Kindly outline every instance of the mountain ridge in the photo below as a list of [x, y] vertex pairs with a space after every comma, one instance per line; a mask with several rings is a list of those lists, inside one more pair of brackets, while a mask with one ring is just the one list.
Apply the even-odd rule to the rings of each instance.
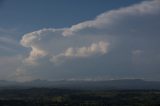
[[10, 81], [0, 80], [0, 88], [35, 88], [33, 87], [42, 88], [40, 87], [49, 88], [60, 88], [75, 89], [98, 90], [102, 90], [123, 89], [155, 89], [160, 90], [160, 81], [147, 81], [140, 79], [129, 79], [111, 80], [99, 80], [95, 81], [89, 80], [90, 81], [82, 80], [66, 80], [52, 81], [36, 79], [37, 80], [34, 80], [26, 82], [22, 82]]

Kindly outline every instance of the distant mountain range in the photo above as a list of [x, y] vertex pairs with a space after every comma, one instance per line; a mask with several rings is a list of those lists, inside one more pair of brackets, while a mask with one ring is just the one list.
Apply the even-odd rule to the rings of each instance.
[[65, 80], [55, 81], [39, 80], [35, 80], [27, 82], [18, 82], [10, 81], [0, 80], [0, 89], [12, 89], [17, 88], [21, 89], [26, 88], [35, 88], [33, 87], [39, 88], [43, 88], [41, 87], [48, 88], [57, 88], [74, 89], [91, 90], [115, 90], [132, 89], [130, 90], [139, 89], [147, 90], [151, 89], [156, 90], [160, 90], [160, 81], [146, 81], [139, 79], [124, 79], [122, 80], [117, 80], [93, 81], [85, 81], [81, 80], [69, 81]]

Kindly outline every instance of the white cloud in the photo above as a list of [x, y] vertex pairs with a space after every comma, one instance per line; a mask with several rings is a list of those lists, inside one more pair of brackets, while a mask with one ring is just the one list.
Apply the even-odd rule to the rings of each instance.
[[108, 52], [108, 48], [109, 44], [105, 42], [101, 41], [100, 42], [91, 44], [91, 45], [87, 47], [83, 46], [85, 47], [75, 48], [73, 48], [71, 47], [64, 51], [66, 52], [62, 53], [61, 53], [55, 56], [52, 56], [54, 57], [50, 60], [53, 61], [55, 63], [56, 63], [63, 60], [64, 59], [80, 58], [84, 58], [96, 55], [100, 55], [105, 54]]
[[48, 56], [47, 55], [46, 51], [45, 51], [32, 47], [32, 51], [30, 53], [29, 57], [25, 59], [25, 61], [26, 63], [35, 65], [38, 63], [36, 62], [39, 58], [43, 58], [44, 56]]
[[[98, 16], [93, 20], [86, 21], [72, 26], [70, 28], [66, 28], [54, 29], [55, 28], [44, 29], [25, 34], [20, 42], [23, 46], [31, 49], [24, 61], [23, 65], [19, 68], [18, 72], [25, 70], [30, 72], [31, 74], [33, 70], [47, 70], [46, 68], [49, 67], [48, 70], [57, 70], [65, 73], [61, 76], [63, 77], [67, 74], [67, 70], [89, 71], [90, 69], [93, 70], [95, 75], [100, 74], [98, 72], [102, 70], [106, 72], [100, 72], [112, 76], [116, 77], [116, 73], [120, 77], [128, 77], [127, 74], [131, 74], [133, 69], [133, 55], [144, 54], [144, 57], [138, 56], [139, 60], [151, 60], [156, 62], [154, 56], [151, 55], [156, 53], [155, 58], [159, 51], [160, 51], [158, 46], [160, 38], [159, 37], [159, 31], [158, 27], [160, 26], [159, 22], [160, 12], [160, 0], [149, 0], [138, 4], [127, 7], [114, 10], [108, 11]], [[54, 64], [60, 63], [63, 62], [62, 66], [65, 66], [65, 68], [55, 66]], [[89, 61], [93, 57], [97, 57], [96, 59], [97, 66], [95, 66], [94, 61]], [[76, 63], [75, 60], [81, 60], [79, 59], [86, 60], [79, 64]], [[157, 67], [157, 71], [160, 67], [151, 64], [145, 67]], [[29, 69], [24, 66], [29, 64], [33, 64]], [[143, 52], [139, 50], [149, 51], [153, 51], [146, 55], [147, 52]], [[44, 64], [40, 64], [42, 69], [38, 68], [41, 67], [34, 64], [42, 63]], [[141, 67], [142, 71], [145, 71], [149, 69]], [[73, 60], [75, 63], [72, 63], [66, 60]], [[66, 66], [71, 63], [71, 68]], [[104, 58], [99, 59], [101, 54]], [[55, 72], [53, 76], [57, 77]], [[128, 71], [122, 71], [120, 70], [130, 70]], [[152, 59], [147, 59], [148, 56]], [[88, 75], [87, 73], [84, 75]], [[52, 63], [52, 65], [49, 64]]]
[[[96, 19], [87, 21], [74, 25], [73, 26], [69, 28], [53, 29], [52, 28], [44, 29], [32, 32], [24, 35], [21, 41], [21, 44], [25, 47], [29, 47], [32, 49], [29, 56], [26, 60], [31, 63], [33, 63], [40, 58], [47, 56], [52, 57], [57, 59], [58, 56], [59, 58], [66, 57], [83, 57], [93, 56], [93, 54], [102, 54], [102, 52], [105, 54], [108, 48], [108, 40], [107, 36], [109, 36], [110, 27], [114, 27], [112, 29], [115, 27], [114, 32], [119, 32], [117, 28], [116, 30], [117, 22], [119, 26], [122, 19], [133, 17], [149, 15], [158, 13], [160, 9], [160, 1], [158, 0], [153, 0], [151, 1], [145, 1], [139, 4], [134, 5], [116, 10], [112, 10], [104, 13], [98, 16], [97, 17]], [[96, 36], [93, 31], [87, 32], [86, 32], [87, 28], [93, 29], [96, 33]], [[104, 30], [100, 30], [101, 31], [105, 33], [105, 37], [104, 38], [104, 34], [99, 33], [99, 32], [99, 28]], [[75, 42], [78, 40], [82, 40], [89, 43], [77, 42]], [[127, 32], [122, 30], [119, 34], [121, 35], [122, 34]], [[75, 35], [78, 37], [72, 36], [74, 37], [68, 37], [71, 35]], [[99, 44], [95, 44], [95, 42], [100, 42]], [[126, 27], [124, 22], [124, 26], [123, 24], [122, 27]], [[81, 33], [81, 30], [85, 31]], [[87, 45], [91, 45], [90, 47]], [[134, 29], [129, 29], [132, 30]]]
[[[108, 42], [104, 39], [100, 37], [92, 36], [91, 35], [87, 36], [81, 37], [81, 35], [73, 37], [64, 37], [62, 34], [65, 29], [43, 29], [41, 30], [29, 33], [24, 35], [21, 41], [21, 44], [25, 47], [30, 47], [31, 49], [31, 51], [29, 55], [25, 60], [26, 63], [33, 64], [38, 64], [39, 60], [42, 60], [42, 58], [49, 57], [54, 59], [49, 59], [55, 62], [55, 60], [59, 60], [60, 59], [62, 61], [68, 59], [75, 59], [76, 57], [80, 58], [84, 58], [94, 56], [100, 54], [106, 54], [108, 50]], [[87, 43], [81, 43], [81, 39], [82, 41]], [[80, 40], [79, 42], [75, 42], [76, 41], [77, 41]], [[75, 43], [73, 43], [74, 41]], [[97, 42], [99, 43], [96, 43]], [[91, 46], [88, 46], [89, 45]]]
[[155, 14], [159, 12], [160, 8], [160, 0], [154, 0], [150, 1], [145, 1], [140, 4], [136, 4], [125, 8], [121, 8], [117, 10], [112, 10], [108, 12], [103, 13], [100, 15], [95, 18], [97, 19], [87, 21], [74, 25], [70, 28], [64, 31], [63, 34], [64, 36], [68, 36], [73, 35], [73, 33], [78, 31], [81, 30], [88, 28], [96, 28], [101, 29], [106, 28], [111, 26], [109, 25], [115, 24], [115, 21], [117, 21], [121, 19], [121, 18], [123, 19], [124, 17], [135, 16], [139, 16], [143, 15], [142, 16], [146, 15]]

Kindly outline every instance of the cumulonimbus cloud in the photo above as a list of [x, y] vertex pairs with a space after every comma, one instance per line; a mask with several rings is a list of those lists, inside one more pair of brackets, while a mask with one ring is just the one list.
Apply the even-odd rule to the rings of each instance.
[[[45, 29], [41, 30], [29, 33], [23, 36], [22, 41], [21, 39], [21, 44], [26, 47], [30, 47], [32, 49], [29, 55], [25, 60], [25, 62], [32, 64], [36, 64], [40, 58], [50, 57], [51, 62], [56, 63], [54, 62], [58, 63], [58, 59], [62, 61], [67, 59], [84, 58], [93, 56], [98, 55], [102, 55], [107, 53], [109, 44], [106, 40], [101, 39], [101, 38], [97, 40], [96, 37], [92, 36], [88, 36], [88, 39], [85, 39], [85, 37], [76, 36], [72, 38], [63, 36], [62, 33], [66, 30], [64, 29]], [[81, 41], [82, 39], [85, 43], [84, 44], [79, 42], [73, 43], [75, 39], [75, 41], [79, 40]]]
[[[156, 54], [159, 49], [155, 49], [157, 40], [160, 39], [157, 35], [159, 34], [158, 26], [160, 26], [158, 22], [160, 15], [160, 0], [148, 0], [141, 3], [133, 5], [128, 7], [121, 8], [116, 10], [111, 10], [101, 14], [96, 17], [95, 19], [79, 23], [68, 28], [61, 28], [57, 29], [51, 28], [43, 29], [29, 33], [25, 34], [22, 38], [20, 43], [25, 47], [29, 48], [32, 50], [28, 53], [28, 57], [24, 58], [25, 63], [34, 64], [40, 63], [42, 61], [48, 61], [52, 63], [52, 64], [64, 62], [68, 60], [75, 60], [81, 58], [83, 59], [101, 55], [105, 56], [114, 49], [116, 55], [111, 55], [111, 61], [119, 62], [118, 64], [122, 66], [119, 68], [130, 67], [123, 63], [130, 61], [131, 56], [137, 52], [132, 52], [136, 50], [143, 51], [141, 55], [146, 55], [143, 53], [150, 53], [147, 51], [152, 51], [156, 50]], [[126, 69], [116, 69], [119, 70], [128, 70]], [[150, 42], [154, 42], [150, 45], [148, 43]], [[153, 34], [155, 37], [150, 38]], [[104, 63], [104, 67], [106, 66]], [[154, 30], [151, 29], [154, 28]], [[103, 60], [106, 61], [108, 60]], [[106, 62], [109, 63], [111, 62]], [[108, 66], [109, 67], [112, 65]]]
[[[103, 43], [102, 44], [101, 40], [97, 41], [101, 43], [97, 44], [94, 44], [94, 41], [90, 43], [91, 47], [88, 47], [88, 43], [87, 45], [77, 44], [75, 43], [71, 44], [69, 43], [74, 42], [75, 39], [84, 40], [86, 39], [82, 37], [80, 37], [72, 39], [64, 45], [65, 39], [67, 40], [71, 38], [65, 38], [71, 35], [79, 36], [83, 36], [83, 33], [78, 33], [79, 30], [84, 30], [88, 28], [93, 28], [96, 30], [100, 29], [98, 28], [105, 29], [111, 25], [109, 24], [115, 24], [115, 21], [117, 21], [122, 18], [131, 15], [145, 15], [157, 13], [160, 8], [160, 1], [158, 0], [154, 0], [152, 1], [146, 1], [140, 4], [137, 4], [129, 7], [123, 8], [121, 8], [117, 10], [112, 10], [108, 12], [106, 12], [100, 15], [94, 20], [92, 20], [80, 23], [76, 25], [74, 25], [70, 28], [55, 29], [49, 28], [51, 29], [44, 29], [26, 34], [22, 37], [21, 44], [26, 47], [31, 47], [31, 51], [29, 56], [26, 60], [29, 62], [34, 63], [34, 61], [45, 56], [49, 56], [53, 58], [62, 57], [85, 57], [97, 54], [105, 54], [108, 48], [108, 42], [104, 42], [102, 39]], [[87, 36], [92, 39], [96, 36]], [[78, 46], [79, 47], [75, 47], [75, 45], [82, 45], [82, 47]], [[52, 47], [52, 45], [56, 45], [58, 47]], [[72, 33], [77, 32], [77, 34], [78, 35], [74, 34]], [[90, 31], [90, 35], [94, 34]], [[52, 42], [51, 39], [56, 39]], [[62, 43], [61, 44], [57, 43], [57, 41]], [[103, 31], [106, 33], [107, 35], [107, 31]], [[97, 36], [101, 36], [99, 33]], [[54, 51], [58, 51], [57, 53]], [[63, 45], [62, 47], [60, 46]], [[57, 49], [60, 48], [62, 49]]]
[[140, 4], [136, 4], [129, 7], [123, 8], [121, 8], [117, 10], [112, 10], [108, 12], [103, 13], [96, 17], [96, 19], [87, 21], [74, 25], [70, 28], [69, 29], [64, 31], [63, 34], [64, 36], [68, 36], [73, 35], [73, 33], [84, 29], [91, 28], [103, 29], [109, 27], [113, 24], [115, 24], [115, 20], [116, 21], [123, 19], [124, 17], [133, 16], [133, 17], [136, 16], [141, 16], [153, 14], [157, 14], [158, 11], [159, 13], [160, 7], [160, 1], [158, 0], [154, 0], [150, 1], [145, 1]]
[[62, 53], [61, 53], [57, 55], [52, 57], [51, 61], [54, 61], [52, 62], [57, 63], [57, 61], [61, 61], [61, 59], [65, 59], [80, 58], [84, 58], [96, 55], [100, 55], [105, 54], [108, 52], [108, 48], [109, 44], [107, 42], [99, 41], [101, 42], [91, 44], [90, 46], [86, 47], [86, 46], [78, 48], [73, 48], [71, 47], [64, 51], [66, 52]]

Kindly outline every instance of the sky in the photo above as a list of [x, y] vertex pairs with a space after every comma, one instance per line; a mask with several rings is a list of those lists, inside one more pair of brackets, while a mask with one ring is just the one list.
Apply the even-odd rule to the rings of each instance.
[[0, 80], [6, 80], [25, 81], [37, 79], [48, 80], [100, 80], [123, 79], [133, 79], [156, 80], [160, 81], [160, 29], [160, 0], [0, 0]]

